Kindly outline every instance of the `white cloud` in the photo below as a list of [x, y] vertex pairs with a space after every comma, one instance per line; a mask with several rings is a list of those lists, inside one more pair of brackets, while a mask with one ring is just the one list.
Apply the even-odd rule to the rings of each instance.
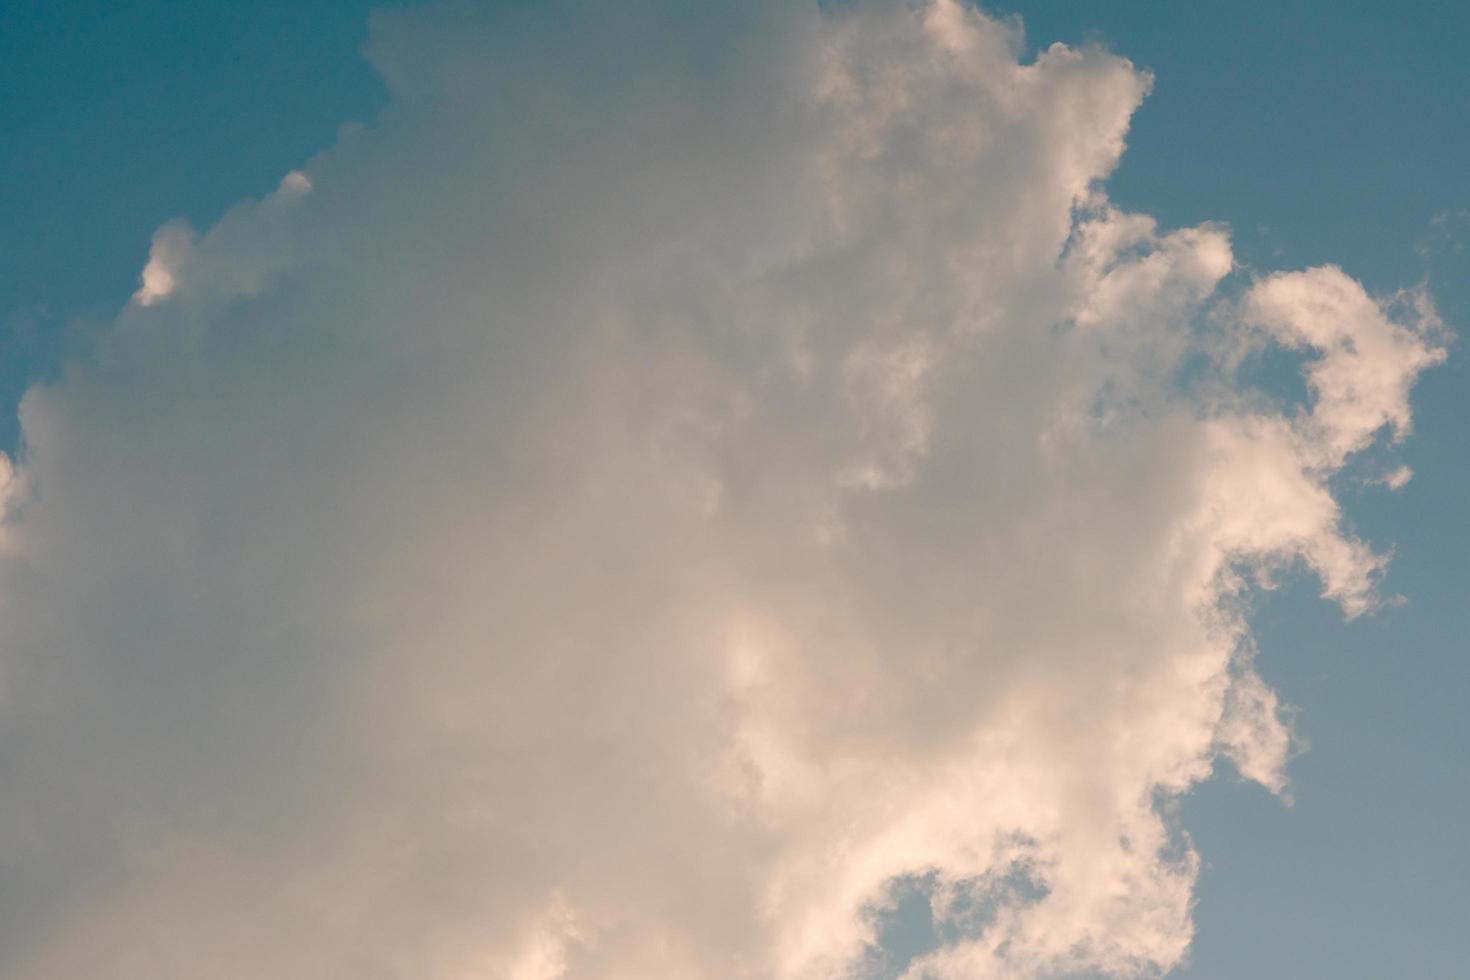
[[1413, 469], [1406, 465], [1401, 465], [1374, 481], [1386, 486], [1392, 490], [1399, 490], [1408, 484], [1413, 477]]
[[[1101, 190], [1150, 79], [1118, 56], [1057, 46], [1021, 65], [1016, 28], [937, 0], [919, 5], [564, 8], [547, 4], [493, 13], [453, 4], [379, 16], [370, 48], [394, 95], [383, 115], [193, 241], [174, 225], [159, 232], [140, 292], [90, 358], [22, 403], [25, 442], [0, 531], [0, 975], [31, 980], [67, 977], [334, 976], [524, 980], [862, 976], [896, 882], [924, 881], [954, 940], [908, 964], [908, 977], [1030, 977], [1070, 970], [1158, 973], [1186, 955], [1197, 866], [1172, 805], [1221, 758], [1278, 792], [1292, 739], [1276, 696], [1250, 668], [1248, 584], [1299, 562], [1350, 615], [1371, 607], [1378, 556], [1344, 532], [1328, 480], [1380, 432], [1407, 432], [1413, 377], [1438, 359], [1432, 309], [1415, 293], [1380, 303], [1335, 268], [1267, 277], [1234, 292], [1228, 235], [1215, 225], [1170, 232], [1110, 206]], [[1304, 355], [1310, 405], [1279, 405], [1244, 385], [1225, 356], [1264, 337]]]
[[136, 301], [145, 306], [151, 305], [171, 295], [176, 289], [182, 265], [187, 259], [194, 241], [194, 232], [183, 222], [174, 222], [165, 225], [156, 232], [153, 238], [149, 259], [141, 274], [141, 284], [134, 297]]
[[282, 193], [291, 194], [300, 194], [310, 190], [312, 186], [310, 179], [302, 172], [292, 170], [281, 180], [279, 189]]

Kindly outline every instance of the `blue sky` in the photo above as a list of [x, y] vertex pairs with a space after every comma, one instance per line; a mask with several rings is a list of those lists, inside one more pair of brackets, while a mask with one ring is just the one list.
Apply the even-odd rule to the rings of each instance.
[[[1470, 849], [1461, 825], [1470, 809], [1470, 561], [1464, 487], [1470, 479], [1470, 373], [1460, 338], [1451, 337], [1447, 362], [1426, 372], [1413, 389], [1414, 432], [1395, 452], [1416, 474], [1398, 493], [1344, 478], [1333, 484], [1351, 531], [1391, 557], [1382, 592], [1405, 598], [1350, 622], [1299, 574], [1260, 600], [1251, 616], [1261, 677], [1295, 708], [1294, 729], [1311, 747], [1289, 762], [1290, 806], [1220, 762], [1218, 774], [1183, 798], [1182, 822], [1202, 857], [1191, 958], [1178, 977], [1453, 977], [1464, 968], [1460, 933], [1470, 911]], [[67, 359], [86, 356], [136, 290], [155, 229], [180, 216], [206, 230], [240, 200], [260, 198], [337, 141], [341, 125], [374, 121], [389, 99], [385, 85], [361, 54], [373, 3], [0, 1], [0, 447], [18, 448], [16, 405], [30, 383], [58, 378]], [[1054, 41], [1100, 45], [1153, 73], [1153, 89], [1132, 118], [1126, 153], [1106, 187], [1118, 207], [1154, 215], [1165, 230], [1218, 221], [1229, 227], [1237, 263], [1260, 273], [1335, 263], [1375, 294], [1424, 283], [1456, 335], [1470, 319], [1470, 82], [1463, 54], [1470, 13], [1460, 4], [1364, 5], [1321, 2], [1173, 4], [1133, 1], [993, 5], [985, 10], [1024, 18], [1030, 58]]]
[[[1451, 977], [1464, 967], [1457, 935], [1470, 907], [1470, 850], [1457, 815], [1470, 811], [1470, 641], [1470, 521], [1463, 504], [1470, 479], [1470, 371], [1458, 342], [1447, 364], [1429, 373], [1415, 391], [1416, 430], [1403, 455], [1417, 475], [1398, 500], [1367, 492], [1348, 498], [1348, 514], [1368, 539], [1395, 549], [1387, 585], [1409, 603], [1348, 624], [1301, 587], [1274, 598], [1257, 616], [1263, 673], [1300, 712], [1298, 724], [1312, 747], [1291, 765], [1296, 805], [1287, 810], [1261, 792], [1218, 778], [1185, 804], [1186, 822], [1210, 865], [1203, 878], [1194, 966], [1180, 975], [1206, 977]], [[1448, 323], [1459, 333], [1470, 319], [1470, 130], [1470, 79], [1458, 40], [1470, 26], [1470, 13], [1458, 5], [1081, 3], [1020, 6], [1031, 41], [1097, 39], [1156, 72], [1156, 87], [1136, 117], [1129, 150], [1109, 187], [1117, 199], [1180, 225], [1213, 216], [1230, 221], [1240, 255], [1263, 266], [1337, 263], [1375, 289], [1392, 290], [1424, 278]]]

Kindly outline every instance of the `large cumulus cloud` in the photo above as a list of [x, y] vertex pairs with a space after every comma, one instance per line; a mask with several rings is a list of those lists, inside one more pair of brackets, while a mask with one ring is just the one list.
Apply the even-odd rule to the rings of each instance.
[[[1102, 189], [1150, 79], [1120, 56], [1056, 46], [1023, 65], [1019, 29], [952, 1], [811, 5], [436, 5], [377, 18], [370, 53], [394, 94], [384, 114], [199, 235], [178, 224], [160, 230], [139, 291], [87, 358], [23, 400], [24, 451], [0, 468], [0, 974], [29, 980], [78, 976], [599, 980], [642, 978], [1034, 977], [1089, 970], [1127, 976], [1166, 971], [1187, 953], [1197, 861], [1172, 804], [1220, 760], [1279, 792], [1292, 739], [1275, 695], [1251, 669], [1248, 593], [1287, 566], [1307, 568], [1350, 616], [1370, 608], [1381, 557], [1344, 531], [1332, 488], [1365, 447], [1406, 433], [1412, 380], [1438, 357], [1433, 310], [1420, 294], [1376, 299], [1336, 268], [1267, 275], [1236, 270], [1224, 226], [1170, 230], [1111, 206]], [[933, 911], [934, 948], [901, 958], [877, 941], [892, 906], [917, 889]], [[1301, 370], [1303, 399], [1247, 383], [1266, 348]]]

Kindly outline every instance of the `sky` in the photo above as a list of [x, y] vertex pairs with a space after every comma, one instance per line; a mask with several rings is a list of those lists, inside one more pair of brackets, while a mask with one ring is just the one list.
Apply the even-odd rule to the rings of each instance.
[[1456, 977], [1470, 860], [1459, 818], [1470, 806], [1467, 376], [1459, 335], [1470, 313], [1470, 76], [1456, 47], [1470, 20], [1456, 5], [1053, 3], [627, 4], [254, 4], [5, 2], [0, 19], [0, 785], [0, 977], [324, 976], [609, 980], [620, 977]]

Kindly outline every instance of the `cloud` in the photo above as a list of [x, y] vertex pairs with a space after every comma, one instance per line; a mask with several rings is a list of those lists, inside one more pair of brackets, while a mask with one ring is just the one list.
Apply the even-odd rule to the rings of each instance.
[[173, 222], [162, 227], [154, 235], [149, 259], [140, 276], [141, 284], [133, 298], [145, 307], [169, 296], [176, 288], [182, 265], [187, 258], [194, 242], [194, 233], [187, 225], [180, 222]]
[[[948, 0], [918, 4], [525, 6], [493, 11], [455, 2], [377, 16], [369, 52], [394, 94], [382, 115], [195, 238], [172, 224], [157, 235], [139, 293], [87, 358], [23, 399], [24, 453], [0, 469], [0, 782], [0, 975], [25, 979], [231, 976], [571, 980], [642, 978], [1030, 977], [1070, 971], [1157, 974], [1186, 956], [1197, 862], [1173, 805], [1221, 759], [1279, 792], [1292, 739], [1277, 698], [1252, 669], [1247, 614], [1252, 583], [1304, 566], [1350, 615], [1371, 608], [1381, 557], [1344, 531], [1330, 481], [1376, 438], [1407, 433], [1412, 380], [1440, 357], [1432, 308], [1420, 293], [1379, 301], [1331, 267], [1250, 280], [1236, 273], [1224, 227], [1169, 230], [1110, 205], [1102, 188], [1151, 79], [1103, 49], [1054, 46], [1023, 65], [1019, 29]], [[1236, 355], [1264, 343], [1298, 356], [1309, 396], [1302, 405], [1252, 388]], [[906, 887], [927, 895], [937, 942], [903, 960], [878, 948], [881, 930]]]

